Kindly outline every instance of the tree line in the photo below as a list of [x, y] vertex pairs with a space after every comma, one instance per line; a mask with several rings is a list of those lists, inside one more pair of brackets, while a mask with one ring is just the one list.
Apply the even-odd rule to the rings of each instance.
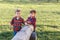
[[3, 1], [8, 1], [17, 2], [15, 1], [20, 2], [41, 2], [50, 3], [51, 2], [52, 3], [57, 2], [55, 3], [60, 3], [60, 0], [0, 0]]

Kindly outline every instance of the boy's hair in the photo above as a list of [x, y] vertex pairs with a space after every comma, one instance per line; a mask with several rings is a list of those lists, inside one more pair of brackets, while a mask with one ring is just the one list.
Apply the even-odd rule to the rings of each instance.
[[31, 10], [30, 13], [36, 13], [36, 10]]
[[18, 10], [17, 8], [16, 12], [20, 12], [19, 8]]

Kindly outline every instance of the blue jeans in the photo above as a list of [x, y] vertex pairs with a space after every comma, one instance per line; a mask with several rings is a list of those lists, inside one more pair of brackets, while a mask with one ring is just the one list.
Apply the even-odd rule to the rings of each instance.
[[21, 30], [22, 27], [18, 26], [18, 29], [20, 30], [15, 31], [16, 26], [14, 26], [13, 30], [14, 28], [14, 36], [15, 36], [17, 32]]
[[14, 31], [14, 37], [16, 35], [17, 31]]

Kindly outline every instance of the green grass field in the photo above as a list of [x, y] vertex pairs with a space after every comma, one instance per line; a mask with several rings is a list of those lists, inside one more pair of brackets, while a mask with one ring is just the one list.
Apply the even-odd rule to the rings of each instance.
[[0, 40], [11, 40], [11, 39], [13, 36], [13, 32], [14, 31], [10, 30], [11, 25], [10, 27], [10, 24], [9, 24], [12, 18], [15, 14], [15, 9], [19, 8], [20, 10], [21, 8], [21, 13], [22, 17], [26, 20], [29, 14], [29, 12], [31, 9], [35, 9], [37, 12], [36, 19], [37, 17], [37, 26], [36, 30], [38, 38], [37, 40], [60, 40], [60, 4], [49, 4], [45, 5], [47, 4], [42, 5], [41, 3], [41, 5], [37, 5], [36, 3], [36, 5], [32, 4], [20, 4], [22, 5], [18, 4], [14, 4], [4, 3], [0, 3]]

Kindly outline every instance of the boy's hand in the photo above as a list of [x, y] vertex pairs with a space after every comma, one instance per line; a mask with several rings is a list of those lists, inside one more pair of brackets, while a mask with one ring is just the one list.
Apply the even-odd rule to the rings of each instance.
[[29, 24], [31, 24], [31, 22], [29, 21], [26, 22]]
[[26, 21], [25, 24], [26, 25], [28, 25]]
[[28, 26], [30, 23], [30, 21], [28, 21], [24, 23], [26, 24], [24, 25]]

